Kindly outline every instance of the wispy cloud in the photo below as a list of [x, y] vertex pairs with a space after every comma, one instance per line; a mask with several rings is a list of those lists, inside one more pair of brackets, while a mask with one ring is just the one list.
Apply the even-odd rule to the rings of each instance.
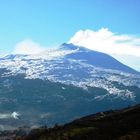
[[40, 44], [35, 42], [30, 39], [25, 39], [27, 40], [24, 40], [16, 44], [15, 48], [13, 52], [15, 54], [36, 54], [44, 51], [45, 49], [46, 48], [40, 45]]
[[72, 43], [79, 46], [83, 46], [88, 48], [94, 50], [110, 54], [114, 54], [129, 55], [136, 56], [140, 57], [140, 38], [131, 35], [117, 34], [116, 34], [110, 31], [106, 28], [103, 28], [97, 31], [87, 30], [84, 30], [86, 31], [81, 30], [76, 33], [70, 40], [69, 43]]
[[[137, 37], [133, 35], [121, 34], [117, 34], [110, 31], [106, 28], [102, 28], [97, 31], [89, 30], [81, 30], [76, 33], [69, 41], [68, 43], [72, 43], [76, 45], [85, 47], [90, 49], [93, 50], [109, 54], [110, 55], [111, 55], [123, 63], [140, 71], [140, 61], [138, 63], [138, 59], [140, 60], [140, 37]], [[137, 63], [134, 63], [135, 62]]]

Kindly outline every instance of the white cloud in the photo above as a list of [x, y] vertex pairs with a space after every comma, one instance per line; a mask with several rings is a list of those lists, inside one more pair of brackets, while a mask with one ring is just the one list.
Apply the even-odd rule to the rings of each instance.
[[[97, 31], [89, 30], [84, 30], [86, 31], [81, 30], [76, 33], [69, 41], [68, 43], [72, 43], [75, 45], [82, 46], [87, 48], [93, 50], [109, 54], [110, 55], [111, 55], [123, 63], [132, 67], [135, 69], [140, 71], [140, 61], [138, 61], [138, 59], [140, 60], [140, 37], [137, 37], [132, 35], [120, 34], [116, 34], [110, 31], [106, 28], [101, 28], [101, 29]], [[132, 63], [135, 62], [137, 63]]]
[[115, 34], [110, 31], [106, 28], [103, 28], [97, 31], [87, 30], [83, 31], [83, 30], [78, 31], [70, 40], [69, 43], [72, 43], [79, 46], [83, 46], [88, 48], [94, 50], [102, 52], [109, 54], [113, 54], [130, 55], [140, 57], [140, 38], [129, 35], [121, 35]]
[[34, 42], [30, 39], [25, 39], [27, 40], [24, 40], [16, 44], [15, 48], [13, 52], [15, 54], [36, 54], [44, 51], [45, 49], [45, 47], [43, 47], [38, 43]]

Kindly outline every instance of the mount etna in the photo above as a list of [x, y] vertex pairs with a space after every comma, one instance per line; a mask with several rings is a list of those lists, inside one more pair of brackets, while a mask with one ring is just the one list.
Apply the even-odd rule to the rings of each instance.
[[13, 54], [4, 56], [0, 58], [0, 129], [2, 130], [9, 129], [13, 129], [25, 125], [32, 127], [36, 127], [44, 125], [52, 126], [56, 123], [62, 124], [73, 120], [81, 117], [87, 115], [102, 111], [114, 109], [118, 109], [132, 105], [140, 103], [140, 73], [125, 65], [113, 58], [113, 57], [103, 53], [90, 50], [86, 48], [73, 45], [74, 44], [63, 44], [59, 47], [54, 49], [48, 49], [41, 53], [33, 55], [27, 55]]

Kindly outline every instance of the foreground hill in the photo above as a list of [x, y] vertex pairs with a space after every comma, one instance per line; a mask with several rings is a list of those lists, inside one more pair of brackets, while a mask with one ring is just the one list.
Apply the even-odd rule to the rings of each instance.
[[20, 140], [140, 140], [140, 105], [136, 105], [138, 106], [130, 107], [125, 109], [113, 111], [114, 110], [103, 112], [102, 112], [92, 115], [87, 116], [80, 119], [74, 120], [73, 122], [66, 124], [62, 126], [55, 125], [54, 128], [50, 128], [44, 127], [36, 129], [34, 129], [27, 135], [29, 136], [25, 136], [25, 130], [20, 129], [12, 132], [2, 132], [0, 136], [2, 136], [0, 138], [6, 138]]

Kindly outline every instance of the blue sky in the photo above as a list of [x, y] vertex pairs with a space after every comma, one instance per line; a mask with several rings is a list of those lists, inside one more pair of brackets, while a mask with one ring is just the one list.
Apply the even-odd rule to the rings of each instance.
[[105, 27], [109, 28], [112, 32], [132, 34], [140, 34], [140, 29], [139, 27], [140, 23], [140, 19], [139, 15], [140, 11], [139, 4], [140, 6], [140, 0], [4, 0], [0, 2], [0, 48], [2, 51], [7, 50], [11, 50], [17, 42], [27, 38], [31, 38], [35, 41], [39, 42], [45, 46], [56, 44], [60, 44], [68, 40], [74, 33], [80, 29], [92, 29], [96, 30], [102, 28], [100, 27]]
[[136, 36], [140, 38], [140, 15], [139, 17], [140, 10], [139, 5], [140, 7], [140, 0], [4, 0], [0, 2], [0, 53], [5, 52], [12, 52], [17, 43], [24, 41], [22, 40], [30, 39], [42, 45], [40, 46], [47, 47], [54, 46], [68, 41], [76, 32], [80, 30], [84, 30], [88, 29], [96, 31], [100, 30], [102, 28], [107, 28], [113, 33], [120, 34], [124, 34]]

